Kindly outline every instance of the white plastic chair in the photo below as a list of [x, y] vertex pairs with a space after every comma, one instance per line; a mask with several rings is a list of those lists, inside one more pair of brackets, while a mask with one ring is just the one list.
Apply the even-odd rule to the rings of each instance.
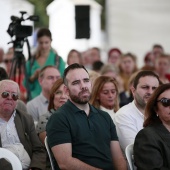
[[45, 138], [45, 141], [44, 141], [47, 152], [50, 160], [52, 170], [55, 170], [52, 157], [51, 150], [49, 147], [47, 139], [47, 135]]
[[12, 166], [12, 169], [15, 170], [22, 170], [22, 166], [20, 161], [18, 157], [13, 153], [7, 149], [3, 148], [0, 148], [0, 159], [3, 158], [7, 160]]
[[126, 147], [125, 152], [125, 153], [129, 166], [130, 170], [135, 170], [134, 165], [133, 152], [133, 148], [134, 144], [130, 144]]

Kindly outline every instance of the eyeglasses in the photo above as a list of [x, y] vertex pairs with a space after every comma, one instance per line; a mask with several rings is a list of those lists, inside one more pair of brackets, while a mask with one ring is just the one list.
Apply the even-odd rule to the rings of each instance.
[[6, 59], [5, 58], [4, 63], [12, 63], [13, 59]]
[[159, 100], [156, 102], [161, 102], [161, 104], [165, 107], [166, 107], [170, 106], [170, 99], [166, 98], [163, 98]]
[[1, 94], [2, 98], [6, 98], [10, 96], [11, 93], [11, 96], [14, 101], [18, 100], [19, 96], [17, 93], [3, 92]]

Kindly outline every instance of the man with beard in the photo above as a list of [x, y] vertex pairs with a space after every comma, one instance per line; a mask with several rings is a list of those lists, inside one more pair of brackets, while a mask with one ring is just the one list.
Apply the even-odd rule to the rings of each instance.
[[76, 63], [68, 66], [65, 70], [64, 75], [64, 79], [65, 89], [69, 96], [69, 100], [52, 115], [49, 120], [46, 127], [48, 142], [56, 161], [55, 162], [55, 169], [84, 170], [113, 170], [114, 168], [118, 170], [123, 170], [127, 169], [126, 162], [121, 151], [116, 132], [115, 126], [109, 114], [103, 111], [97, 109], [88, 103], [90, 98], [91, 92], [91, 84], [88, 73], [84, 66], [83, 66]]
[[153, 72], [151, 71], [140, 71], [136, 76], [134, 80], [133, 86], [131, 87], [131, 91], [133, 95], [134, 99], [132, 102], [124, 106], [117, 111], [115, 115], [115, 120], [116, 128], [121, 147], [124, 152], [126, 147], [130, 144], [134, 143], [134, 140], [136, 135], [143, 127], [144, 117], [145, 107], [148, 100], [153, 92], [161, 83], [158, 76]]

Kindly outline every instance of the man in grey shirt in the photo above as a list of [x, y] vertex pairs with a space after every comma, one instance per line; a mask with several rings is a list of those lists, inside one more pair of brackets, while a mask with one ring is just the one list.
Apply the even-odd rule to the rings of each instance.
[[49, 98], [50, 94], [50, 90], [53, 85], [54, 84], [56, 80], [60, 78], [60, 73], [56, 67], [54, 66], [44, 66], [46, 67], [42, 68], [39, 74], [39, 79], [38, 79], [40, 84], [42, 88], [42, 90], [41, 94], [36, 97], [27, 103], [27, 110], [29, 114], [31, 114], [34, 120], [34, 123], [38, 122], [40, 116], [47, 112]]

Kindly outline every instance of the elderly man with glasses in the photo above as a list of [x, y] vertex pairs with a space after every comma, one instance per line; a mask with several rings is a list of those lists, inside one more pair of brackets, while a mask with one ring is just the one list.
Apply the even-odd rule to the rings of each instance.
[[[17, 102], [18, 99], [20, 94], [19, 87], [17, 83], [11, 80], [4, 80], [0, 81], [0, 147], [5, 148], [9, 150], [15, 154], [19, 159], [21, 162], [22, 166], [24, 170], [44, 170], [46, 165], [45, 164], [46, 157], [45, 150], [38, 137], [36, 133], [34, 123], [32, 117], [21, 110], [17, 110], [16, 108]], [[10, 164], [6, 161], [4, 159], [0, 159], [0, 164], [2, 169], [7, 169], [9, 170]]]

